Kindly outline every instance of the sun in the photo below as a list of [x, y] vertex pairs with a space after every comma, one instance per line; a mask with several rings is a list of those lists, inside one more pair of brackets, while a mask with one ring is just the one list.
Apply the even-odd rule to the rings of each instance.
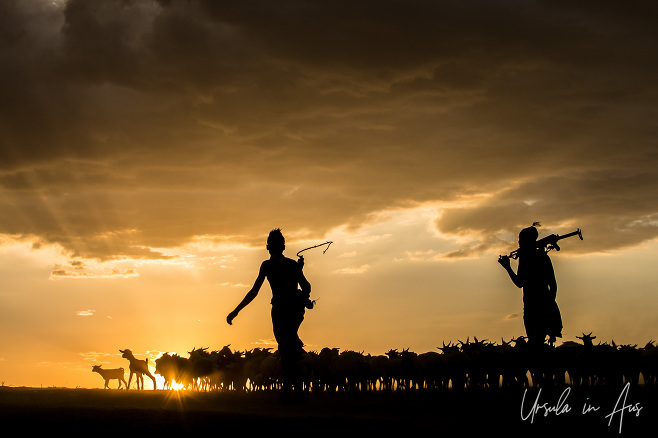
[[155, 376], [156, 376], [157, 387], [161, 389], [180, 391], [185, 389], [185, 385], [181, 383], [175, 382], [177, 381], [172, 381], [169, 386], [165, 388], [165, 380], [163, 376], [159, 375], [156, 372]]
[[182, 383], [178, 383], [174, 381], [173, 381], [170, 386], [170, 388], [171, 390], [180, 391], [184, 389], [185, 387]]

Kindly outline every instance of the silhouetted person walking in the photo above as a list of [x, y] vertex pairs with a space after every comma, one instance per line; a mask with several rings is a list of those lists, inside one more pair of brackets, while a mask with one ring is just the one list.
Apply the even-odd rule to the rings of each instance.
[[537, 242], [538, 232], [534, 225], [523, 230], [519, 233], [518, 268], [516, 273], [511, 269], [509, 256], [500, 256], [498, 262], [505, 268], [516, 287], [523, 288], [524, 322], [529, 344], [536, 346], [543, 345], [547, 335], [552, 346], [557, 337], [561, 337], [562, 323], [560, 312], [556, 302], [557, 284], [552, 263], [544, 248], [537, 248]]
[[304, 318], [305, 308], [313, 309], [313, 303], [310, 299], [311, 286], [302, 272], [303, 264], [302, 258], [297, 262], [284, 256], [285, 242], [284, 236], [278, 228], [270, 232], [267, 241], [267, 249], [270, 254], [270, 258], [262, 263], [256, 280], [253, 286], [238, 306], [227, 317], [227, 322], [231, 325], [233, 320], [243, 308], [247, 306], [257, 295], [265, 279], [269, 282], [272, 292], [272, 303], [271, 315], [274, 335], [278, 345], [281, 361], [284, 392], [288, 392], [294, 384], [295, 388], [301, 390], [301, 386], [296, 362], [301, 359], [303, 351], [303, 343], [298, 335], [298, 330]]

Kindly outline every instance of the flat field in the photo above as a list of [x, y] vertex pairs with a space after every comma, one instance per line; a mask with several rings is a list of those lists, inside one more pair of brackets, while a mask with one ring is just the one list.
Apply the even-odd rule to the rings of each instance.
[[229, 392], [155, 391], [48, 388], [0, 387], [0, 423], [7, 432], [16, 425], [22, 433], [66, 432], [70, 435], [105, 436], [132, 433], [157, 433], [168, 437], [183, 433], [208, 432], [220, 435], [273, 433], [277, 430], [290, 436], [346, 436], [382, 434], [386, 436], [415, 433], [430, 433], [434, 436], [457, 434], [464, 436], [499, 433], [509, 436], [576, 436], [581, 433], [609, 436], [646, 436], [646, 431], [654, 427], [658, 406], [658, 389], [644, 387], [575, 389], [571, 388], [476, 390], [452, 392], [346, 393], [308, 393], [301, 400], [285, 401], [277, 392], [233, 393]]

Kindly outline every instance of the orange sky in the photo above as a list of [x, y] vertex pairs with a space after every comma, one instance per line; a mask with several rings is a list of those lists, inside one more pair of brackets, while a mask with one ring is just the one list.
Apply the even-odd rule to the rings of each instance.
[[182, 354], [196, 347], [247, 349], [272, 343], [268, 285], [230, 327], [223, 321], [255, 280], [269, 229], [281, 227], [288, 240], [288, 254], [331, 239], [331, 249], [307, 251], [305, 271], [319, 303], [302, 324], [301, 335], [309, 350], [328, 346], [377, 353], [393, 348], [431, 351], [439, 344], [474, 337], [498, 341], [523, 334], [521, 295], [495, 260], [515, 248], [518, 230], [540, 220], [540, 236], [582, 229], [585, 240], [567, 239], [553, 257], [567, 340], [591, 330], [599, 340], [643, 345], [658, 336], [655, 295], [658, 223], [656, 157], [656, 55], [645, 47], [656, 47], [656, 7], [651, 1], [622, 6], [615, 1], [572, 2], [394, 2], [384, 8], [377, 2], [216, 2], [204, 0], [9, 1], [0, 4], [2, 95], [0, 126], [0, 382], [6, 385], [98, 387], [103, 383], [90, 366], [127, 366], [117, 350], [131, 348], [139, 358], [173, 350]]

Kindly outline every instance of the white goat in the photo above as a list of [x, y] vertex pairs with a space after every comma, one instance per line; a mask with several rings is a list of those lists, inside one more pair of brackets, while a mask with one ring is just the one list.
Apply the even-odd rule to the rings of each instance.
[[125, 380], [124, 375], [124, 368], [112, 369], [102, 369], [100, 365], [96, 365], [92, 367], [92, 372], [96, 372], [102, 376], [105, 381], [104, 389], [109, 389], [108, 385], [110, 380], [117, 379], [118, 381], [118, 386], [117, 390], [121, 388], [121, 382], [125, 385], [126, 389], [128, 389], [128, 385]]
[[130, 374], [128, 382], [128, 387], [134, 373], [136, 375], [137, 389], [140, 389], [140, 382], [141, 384], [141, 389], [144, 390], [144, 386], [143, 373], [150, 377], [153, 382], [154, 390], [156, 389], [156, 381], [155, 377], [151, 374], [148, 365], [148, 359], [144, 360], [140, 360], [135, 358], [131, 350], [128, 349], [124, 350], [118, 350], [122, 353], [122, 357], [128, 359], [130, 364], [129, 368], [130, 370]]

